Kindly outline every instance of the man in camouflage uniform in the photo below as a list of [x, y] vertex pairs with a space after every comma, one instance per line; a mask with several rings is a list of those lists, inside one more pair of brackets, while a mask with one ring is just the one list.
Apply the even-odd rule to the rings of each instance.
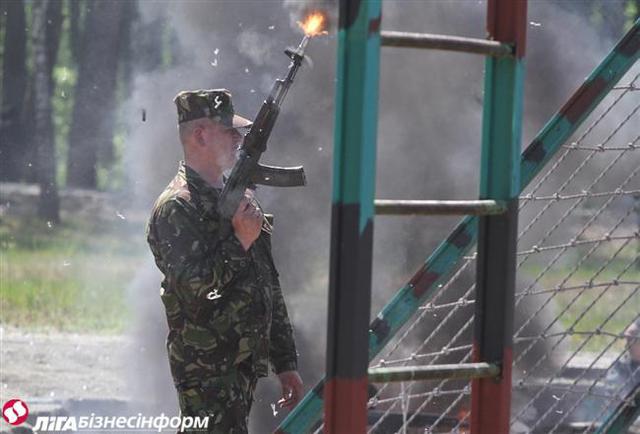
[[292, 408], [303, 395], [302, 382], [297, 372], [297, 357], [292, 330], [275, 266], [272, 258], [270, 241], [272, 226], [249, 189], [231, 221], [233, 229], [228, 237], [220, 239], [221, 218], [217, 211], [218, 198], [223, 184], [222, 172], [234, 166], [236, 149], [243, 139], [237, 128], [248, 128], [252, 122], [235, 114], [229, 91], [221, 89], [180, 92], [174, 100], [178, 111], [179, 132], [186, 159], [180, 163], [178, 173], [155, 203], [147, 229], [147, 237], [157, 265], [164, 275], [161, 292], [170, 331], [166, 342], [171, 370], [183, 416], [209, 416], [208, 433], [245, 433], [257, 378], [268, 375], [268, 362], [281, 381], [283, 397], [279, 402], [282, 407]]

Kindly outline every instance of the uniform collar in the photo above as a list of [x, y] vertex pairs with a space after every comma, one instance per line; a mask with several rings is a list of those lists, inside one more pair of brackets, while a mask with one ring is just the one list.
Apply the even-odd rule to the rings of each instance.
[[195, 192], [202, 202], [206, 205], [214, 206], [218, 199], [221, 190], [212, 186], [193, 169], [187, 165], [184, 161], [180, 161], [178, 173], [178, 176], [184, 180], [188, 186], [190, 191]]

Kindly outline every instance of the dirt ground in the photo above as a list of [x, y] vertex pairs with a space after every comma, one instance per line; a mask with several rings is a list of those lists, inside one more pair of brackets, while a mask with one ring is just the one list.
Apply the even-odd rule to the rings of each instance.
[[124, 336], [105, 336], [55, 332], [47, 333], [32, 333], [10, 326], [0, 325], [0, 402], [13, 398], [27, 399], [32, 398], [61, 399], [78, 398], [125, 398], [125, 362], [119, 355], [124, 354], [133, 343]]

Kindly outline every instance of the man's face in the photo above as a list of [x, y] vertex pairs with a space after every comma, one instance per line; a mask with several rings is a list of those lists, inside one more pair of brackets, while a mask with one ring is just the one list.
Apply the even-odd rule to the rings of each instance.
[[224, 170], [232, 168], [236, 160], [236, 152], [243, 140], [243, 136], [236, 128], [228, 127], [213, 121], [208, 121], [205, 125], [202, 132], [202, 138], [207, 147], [208, 154], [215, 158], [217, 164]]

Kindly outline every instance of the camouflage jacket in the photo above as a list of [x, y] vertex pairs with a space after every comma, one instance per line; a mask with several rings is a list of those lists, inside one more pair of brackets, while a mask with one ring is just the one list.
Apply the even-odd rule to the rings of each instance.
[[156, 262], [164, 277], [161, 287], [161, 298], [165, 308], [170, 331], [167, 338], [167, 347], [172, 375], [176, 386], [195, 384], [211, 376], [224, 375], [233, 366], [248, 359], [258, 376], [267, 376], [269, 360], [276, 373], [296, 369], [297, 357], [292, 330], [271, 252], [270, 237], [273, 226], [265, 219], [260, 236], [246, 253], [233, 231], [226, 239], [219, 240], [220, 219], [217, 210], [218, 190], [212, 187], [192, 169], [181, 163], [178, 173], [155, 203], [147, 228], [147, 239]]

